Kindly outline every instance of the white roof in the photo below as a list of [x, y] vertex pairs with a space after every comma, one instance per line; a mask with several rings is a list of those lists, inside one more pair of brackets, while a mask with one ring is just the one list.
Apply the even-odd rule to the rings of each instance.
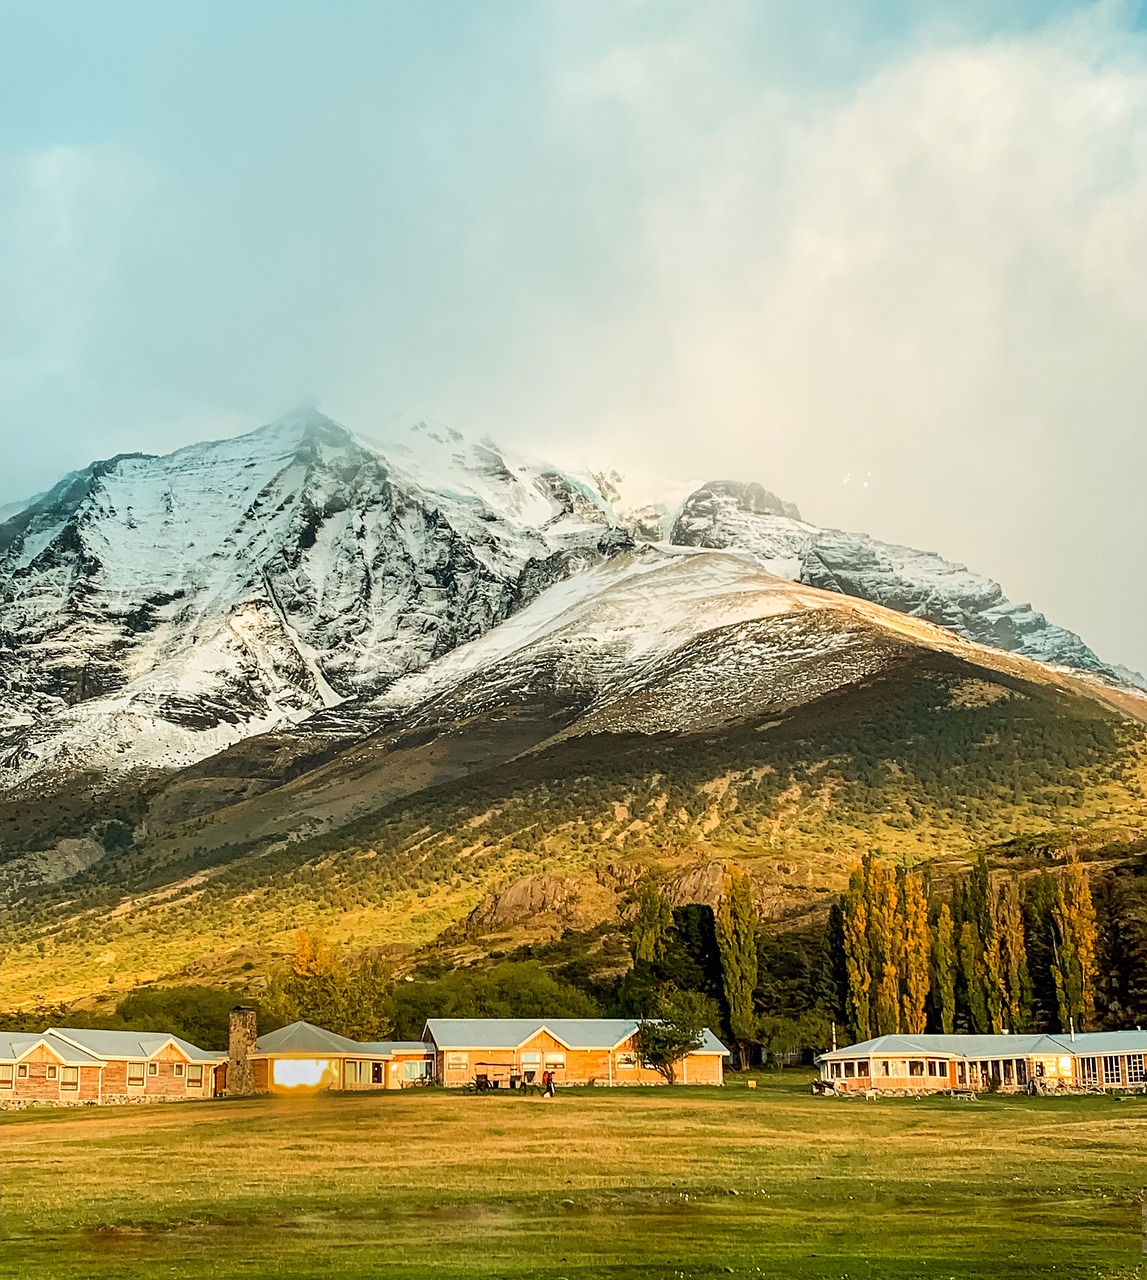
[[204, 1050], [176, 1036], [164, 1032], [132, 1031], [80, 1028], [50, 1028], [48, 1033], [88, 1053], [94, 1058], [103, 1060], [136, 1059], [151, 1059], [169, 1045], [174, 1045], [190, 1060], [196, 1062], [217, 1062], [226, 1059], [226, 1053]]
[[[545, 1029], [568, 1050], [612, 1050], [630, 1038], [638, 1030], [639, 1022], [633, 1019], [453, 1018], [432, 1018], [427, 1021], [423, 1036], [441, 1050], [514, 1050]], [[709, 1029], [703, 1030], [703, 1043], [696, 1053], [726, 1055], [730, 1053]]]
[[1069, 1034], [1029, 1034], [969, 1035], [957, 1034], [885, 1035], [819, 1055], [818, 1061], [875, 1056], [883, 1054], [901, 1056], [943, 1056], [970, 1060], [1048, 1055], [1059, 1056], [1085, 1056], [1147, 1051], [1147, 1030], [1078, 1033], [1073, 1039]]
[[20, 1032], [16, 1033], [0, 1032], [0, 1062], [17, 1062], [25, 1057], [38, 1046], [44, 1045], [66, 1065], [102, 1065], [98, 1058], [49, 1031], [44, 1033]]

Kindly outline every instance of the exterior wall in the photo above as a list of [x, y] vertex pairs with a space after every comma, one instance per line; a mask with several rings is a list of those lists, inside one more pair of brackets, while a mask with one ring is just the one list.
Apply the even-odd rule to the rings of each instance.
[[[913, 1057], [838, 1059], [821, 1062], [821, 1078], [831, 1083], [838, 1093], [873, 1091], [916, 1094], [955, 1090], [1018, 1092], [1026, 1089], [1034, 1071], [1034, 1062], [1024, 1057], [969, 1059], [932, 1054]], [[847, 1075], [849, 1065], [853, 1067], [853, 1075]]]
[[[214, 1094], [214, 1062], [192, 1063], [176, 1046], [168, 1045], [148, 1061], [130, 1060], [130, 1067], [143, 1067], [142, 1083], [135, 1083], [135, 1075], [129, 1082], [129, 1059], [108, 1060], [103, 1066], [102, 1101], [106, 1103], [211, 1098]], [[192, 1084], [192, 1068], [201, 1068], [201, 1078], [197, 1084]]]
[[[66, 1064], [44, 1046], [38, 1046], [18, 1063], [11, 1064], [13, 1073], [12, 1086], [0, 1088], [0, 1110], [18, 1109], [35, 1105], [75, 1105], [98, 1103], [101, 1099], [100, 1066], [95, 1064], [76, 1066], [69, 1069], [68, 1079], [64, 1079]], [[27, 1067], [27, 1074], [22, 1078], [18, 1072], [20, 1066]], [[71, 1083], [71, 1073], [74, 1069], [75, 1081]], [[55, 1067], [54, 1077], [48, 1073]]]
[[[643, 1065], [632, 1047], [632, 1038], [615, 1049], [567, 1049], [544, 1029], [516, 1048], [472, 1050], [437, 1050], [434, 1059], [435, 1078], [446, 1087], [466, 1086], [482, 1071], [502, 1087], [508, 1087], [511, 1074], [534, 1072], [534, 1083], [540, 1084], [544, 1071], [552, 1069], [556, 1085], [650, 1085], [667, 1083], [659, 1073]], [[677, 1083], [719, 1085], [723, 1083], [723, 1058], [717, 1054], [693, 1054], [677, 1067]]]

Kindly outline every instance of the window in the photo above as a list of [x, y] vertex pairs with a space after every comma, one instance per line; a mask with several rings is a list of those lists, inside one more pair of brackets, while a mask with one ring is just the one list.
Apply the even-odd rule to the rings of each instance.
[[456, 1052], [446, 1053], [446, 1071], [464, 1071], [468, 1070], [469, 1064], [468, 1054]]
[[940, 1063], [934, 1060], [928, 1060], [927, 1067], [927, 1074], [932, 1077], [940, 1076]]
[[881, 1075], [885, 1077], [890, 1076], [890, 1063], [887, 1059], [881, 1062]]
[[1122, 1081], [1119, 1057], [1114, 1055], [1106, 1055], [1102, 1058], [1103, 1080], [1104, 1085], [1119, 1085]]
[[183, 1077], [185, 1068], [184, 1064], [177, 1061], [174, 1065], [174, 1075], [179, 1078]]
[[46, 1070], [46, 1079], [53, 1080], [57, 1078], [57, 1068], [56, 1064], [48, 1064]]
[[1078, 1078], [1081, 1083], [1096, 1083], [1098, 1078], [1097, 1069], [1097, 1057], [1081, 1057], [1076, 1060], [1078, 1065]]
[[542, 1059], [542, 1053], [534, 1051], [520, 1053], [520, 1062], [523, 1067], [535, 1067], [540, 1066]]
[[157, 1076], [159, 1071], [158, 1063], [154, 1062], [148, 1062], [148, 1076]]
[[857, 1075], [860, 1077], [869, 1077], [870, 1071], [870, 1064], [868, 1060], [863, 1060], [857, 1062]]
[[841, 1076], [841, 1062], [835, 1061], [829, 1064], [832, 1078], [839, 1079]]
[[79, 1088], [79, 1068], [66, 1066], [62, 1068], [61, 1079], [61, 1088], [65, 1090], [74, 1090]]
[[14, 1067], [9, 1064], [0, 1064], [0, 1088], [9, 1089], [13, 1088], [14, 1078]]
[[1026, 1059], [1015, 1059], [1016, 1081], [1020, 1086], [1027, 1085], [1027, 1064]]
[[381, 1062], [372, 1062], [371, 1067], [371, 1084], [384, 1084], [384, 1064]]
[[923, 1076], [924, 1072], [924, 1060], [909, 1060], [909, 1076]]
[[430, 1063], [424, 1059], [408, 1060], [403, 1063], [403, 1074], [405, 1079], [409, 1081], [427, 1078], [430, 1074]]
[[17, 1079], [27, 1079], [29, 1075], [29, 1068], [27, 1064], [20, 1064], [17, 1068]]
[[1009, 1086], [1014, 1084], [1013, 1060], [1003, 1060], [1002, 1064], [1003, 1080], [1004, 1084]]
[[560, 1052], [547, 1052], [545, 1056], [545, 1066], [547, 1070], [556, 1071], [564, 1071], [566, 1064], [565, 1054]]
[[201, 1087], [203, 1083], [204, 1073], [204, 1069], [202, 1064], [189, 1064], [187, 1068], [187, 1087]]
[[960, 1061], [957, 1065], [957, 1080], [958, 1084], [963, 1085], [967, 1084], [967, 1071], [966, 1064]]
[[618, 1053], [616, 1060], [616, 1065], [621, 1069], [635, 1069], [637, 1066], [637, 1057], [636, 1053], [629, 1051], [623, 1051]]
[[1147, 1074], [1143, 1054], [1129, 1054], [1126, 1059], [1127, 1084], [1140, 1084], [1147, 1083]]
[[354, 1060], [344, 1060], [343, 1067], [343, 1076], [344, 1084], [366, 1083], [367, 1063]]
[[856, 1072], [856, 1064], [852, 1061], [848, 1061], [844, 1063], [844, 1078], [855, 1078]]
[[132, 1086], [143, 1087], [145, 1080], [143, 1063], [127, 1063], [127, 1082], [128, 1086]]

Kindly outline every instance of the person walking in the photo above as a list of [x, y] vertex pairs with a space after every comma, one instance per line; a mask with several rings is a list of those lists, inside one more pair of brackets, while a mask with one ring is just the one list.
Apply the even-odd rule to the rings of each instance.
[[555, 1098], [555, 1081], [553, 1071], [547, 1070], [543, 1075], [544, 1097], [551, 1098]]

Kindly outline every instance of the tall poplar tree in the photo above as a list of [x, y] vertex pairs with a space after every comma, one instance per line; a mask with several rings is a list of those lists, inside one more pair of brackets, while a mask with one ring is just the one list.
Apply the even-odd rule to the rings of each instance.
[[869, 947], [869, 913], [865, 871], [863, 867], [854, 870], [850, 876], [849, 889], [845, 899], [843, 926], [849, 1031], [855, 1043], [870, 1039], [872, 1032], [871, 1003], [872, 969]]
[[875, 1030], [878, 1035], [900, 1032], [900, 970], [902, 947], [902, 921], [899, 909], [899, 892], [895, 870], [886, 860], [869, 855], [865, 860], [869, 910], [869, 944], [875, 991]]
[[951, 911], [947, 903], [942, 903], [938, 909], [932, 935], [931, 963], [933, 1002], [936, 1017], [944, 1034], [951, 1034], [955, 1027], [957, 959], [954, 923]]
[[716, 929], [721, 960], [723, 989], [729, 1013], [730, 1030], [739, 1047], [742, 1068], [749, 1065], [749, 1048], [756, 1038], [756, 1015], [752, 998], [758, 977], [757, 918], [752, 899], [749, 878], [733, 863], [726, 874], [724, 892], [716, 913]]
[[1094, 1022], [1097, 930], [1096, 919], [1087, 874], [1077, 857], [1073, 856], [1059, 876], [1053, 916], [1056, 927], [1058, 946], [1053, 968], [1061, 1030], [1067, 1030], [1072, 1021], [1078, 1030], [1088, 1030]]
[[664, 959], [667, 940], [673, 927], [673, 919], [671, 906], [651, 882], [642, 888], [638, 898], [638, 911], [631, 934], [631, 953], [635, 964], [639, 962], [652, 963]]
[[1017, 880], [1013, 877], [1000, 884], [997, 891], [995, 913], [996, 920], [995, 939], [999, 960], [998, 964], [999, 986], [1004, 1020], [1011, 1031], [1028, 1031], [1031, 1024], [1032, 991], [1027, 962], [1023, 917], [1020, 905]]
[[925, 896], [923, 878], [917, 872], [909, 872], [905, 875], [903, 890], [902, 965], [903, 972], [902, 1029], [909, 1034], [923, 1034], [926, 1029], [926, 1003], [931, 984], [930, 965], [930, 934], [927, 900]]

